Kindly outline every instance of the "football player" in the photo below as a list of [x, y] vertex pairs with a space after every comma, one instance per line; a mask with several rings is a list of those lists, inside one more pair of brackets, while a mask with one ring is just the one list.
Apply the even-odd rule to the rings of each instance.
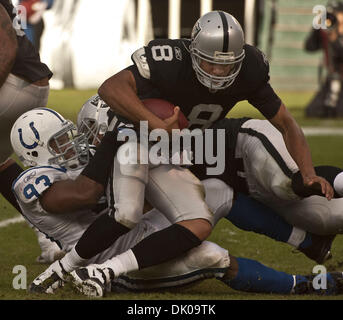
[[[323, 197], [320, 189], [316, 191], [304, 185], [297, 165], [291, 157], [279, 131], [266, 120], [260, 120], [244, 118], [240, 119], [224, 119], [214, 125], [212, 129], [224, 129], [226, 134], [226, 147], [227, 155], [226, 160], [228, 164], [222, 176], [215, 176], [222, 179], [236, 190], [248, 194], [257, 200], [267, 205], [280, 215], [290, 224], [319, 235], [330, 235], [342, 233], [343, 225], [341, 205], [342, 199], [334, 199], [330, 201]], [[315, 170], [329, 181], [334, 190], [334, 197], [339, 198], [343, 197], [343, 172], [341, 168], [330, 166], [316, 166]], [[203, 179], [210, 177], [200, 165], [194, 165], [191, 169], [197, 176]]]
[[[192, 41], [182, 40], [153, 41], [145, 48], [139, 50], [133, 54], [134, 65], [108, 79], [99, 89], [99, 96], [115, 111], [117, 120], [115, 127], [121, 131], [134, 126], [137, 130], [141, 120], [147, 120], [150, 129], [165, 129], [169, 133], [178, 128], [178, 115], [180, 108], [176, 106], [173, 117], [162, 120], [144, 107], [140, 99], [147, 97], [162, 97], [179, 106], [190, 121], [190, 127], [199, 126], [204, 129], [224, 116], [238, 100], [247, 99], [261, 110], [264, 115], [283, 132], [286, 144], [299, 166], [305, 185], [319, 184], [323, 194], [330, 200], [333, 194], [333, 190], [328, 182], [315, 174], [306, 142], [300, 129], [268, 84], [268, 65], [260, 52], [255, 48], [244, 45], [243, 32], [237, 21], [229, 14], [219, 11], [215, 11], [202, 16], [193, 28]], [[170, 167], [174, 174], [167, 175], [168, 165], [159, 166], [150, 172], [150, 165], [143, 164], [139, 158], [134, 164], [122, 165], [117, 159], [114, 165], [111, 208], [113, 220], [107, 224], [107, 241], [103, 241], [105, 235], [91, 229], [84, 233], [77, 246], [78, 255], [74, 259], [90, 258], [103, 250], [136, 225], [141, 218], [145, 195], [152, 205], [168, 216], [173, 225], [146, 238], [143, 245], [137, 245], [128, 255], [126, 259], [132, 261], [132, 267], [144, 268], [164, 262], [198, 245], [207, 238], [213, 227], [212, 213], [206, 206], [201, 189], [201, 183], [186, 170], [174, 166]], [[148, 151], [139, 143], [133, 147], [144, 153]], [[88, 177], [96, 179], [97, 173], [88, 169]], [[175, 238], [179, 239], [179, 246], [172, 246]], [[150, 187], [144, 192], [148, 183]], [[98, 244], [90, 246], [89, 242]], [[207, 115], [205, 120], [200, 117]]]
[[[14, 182], [13, 188], [25, 217], [34, 225], [60, 243], [62, 250], [70, 252], [60, 261], [66, 271], [72, 271], [88, 258], [79, 255], [80, 242], [93, 252], [97, 251], [102, 252], [113, 244], [113, 210], [111, 182], [109, 183], [108, 194], [110, 211], [108, 215], [104, 215], [90, 224], [90, 219], [94, 220], [92, 216], [86, 216], [79, 210], [96, 204], [106, 188], [114, 157], [120, 145], [117, 139], [117, 131], [110, 131], [105, 134], [91, 162], [80, 172], [87, 163], [88, 150], [85, 135], [73, 136], [73, 125], [53, 110], [45, 108], [37, 108], [19, 117], [12, 128], [11, 135], [11, 143], [16, 153], [26, 166], [34, 166], [26, 171]], [[185, 174], [184, 170], [165, 165], [161, 170], [159, 166], [149, 172], [149, 181], [153, 181], [152, 186], [148, 187], [149, 192], [158, 195], [166, 190], [156, 190], [154, 181], [162, 175], [169, 182], [173, 185], [179, 185], [179, 181], [183, 181], [185, 187], [179, 186], [177, 192], [183, 192], [191, 196], [199, 193], [199, 189], [203, 191], [203, 186], [195, 183], [192, 175]], [[138, 269], [137, 260], [143, 255], [152, 266], [155, 260], [149, 258], [155, 254], [150, 245], [150, 237], [146, 237], [141, 243], [124, 253], [124, 260], [129, 261], [128, 269]], [[201, 243], [189, 233], [180, 229], [183, 233], [179, 240], [187, 237], [187, 243], [196, 246]], [[207, 204], [183, 204], [183, 209], [191, 206], [199, 210], [208, 210]], [[84, 239], [72, 223], [77, 220], [76, 226], [82, 227], [86, 226], [87, 237]], [[173, 209], [165, 210], [170, 214], [180, 209], [177, 203], [173, 203]], [[75, 239], [79, 240], [74, 249], [71, 244]], [[98, 244], [91, 235], [95, 235], [100, 239]], [[179, 249], [168, 248], [176, 255]], [[173, 194], [169, 192], [168, 197], [173, 200]], [[187, 215], [190, 210], [180, 212]], [[161, 194], [160, 201], [164, 206]], [[64, 236], [63, 241], [58, 239]], [[75, 211], [79, 213], [70, 214]], [[169, 220], [173, 219], [167, 215]]]
[[330, 200], [333, 195], [332, 187], [324, 178], [317, 176], [313, 167], [309, 148], [302, 131], [292, 116], [275, 93], [269, 83], [269, 64], [264, 54], [255, 47], [245, 44], [243, 31], [237, 20], [231, 15], [222, 11], [214, 11], [204, 14], [194, 25], [190, 39], [160, 39], [151, 41], [148, 45], [135, 51], [132, 56], [134, 64], [114, 75], [105, 81], [98, 90], [100, 97], [118, 114], [136, 124], [143, 120], [148, 120], [150, 129], [161, 128], [170, 132], [173, 127], [153, 114], [142, 104], [141, 99], [146, 98], [162, 98], [169, 101], [178, 106], [188, 119], [190, 124], [189, 128], [209, 128], [212, 124], [225, 117], [238, 101], [247, 100], [261, 112], [282, 134], [287, 149], [299, 168], [305, 186], [319, 186], [323, 194]]
[[[0, 67], [0, 177], [0, 192], [7, 201], [20, 212], [20, 209], [11, 190], [12, 183], [17, 176], [24, 170], [10, 157], [13, 151], [11, 145], [9, 137], [11, 128], [17, 117], [26, 111], [38, 106], [44, 107], [47, 103], [49, 91], [49, 83], [52, 73], [46, 65], [40, 61], [39, 53], [33, 46], [21, 28], [19, 16], [16, 15], [16, 11], [10, 0], [0, 0], [0, 19], [2, 22], [0, 28], [0, 39], [1, 43], [0, 54], [1, 58]], [[38, 242], [41, 248], [42, 252], [37, 261], [43, 263], [50, 263], [63, 254], [58, 247], [43, 235], [33, 228], [38, 238]]]
[[[43, 232], [60, 245], [62, 249], [69, 252], [75, 250], [75, 244], [83, 232], [97, 220], [108, 221], [112, 219], [107, 209], [99, 213], [91, 208], [100, 197], [104, 188], [84, 175], [85, 167], [88, 163], [88, 146], [86, 136], [82, 134], [75, 135], [73, 124], [51, 109], [37, 108], [22, 115], [15, 123], [11, 132], [11, 140], [14, 149], [24, 164], [31, 167], [22, 173], [13, 184], [13, 189], [25, 217]], [[87, 269], [81, 269], [72, 273], [75, 282], [83, 293], [93, 296], [103, 296], [107, 290], [106, 281], [115, 288], [121, 287], [139, 290], [183, 285], [200, 279], [216, 277], [236, 290], [257, 292], [290, 293], [316, 293], [337, 294], [341, 292], [342, 273], [327, 273], [327, 289], [316, 288], [312, 283], [313, 276], [291, 275], [271, 269], [253, 260], [231, 257], [225, 249], [206, 241], [182, 256], [165, 264], [134, 273], [117, 279], [112, 283], [108, 268], [103, 272], [93, 265]], [[158, 212], [146, 213], [138, 225], [101, 253], [85, 263], [102, 263], [113, 257], [119, 261], [128, 259], [124, 252], [157, 231], [170, 226], [170, 222]], [[216, 179], [210, 179], [204, 182], [208, 203], [215, 215], [215, 222], [229, 211], [233, 200], [232, 188], [222, 186], [223, 182]], [[30, 290], [34, 292], [53, 292], [67, 276], [65, 269], [67, 260], [63, 258], [52, 265], [31, 283]], [[107, 164], [102, 161], [97, 164], [99, 174], [108, 173]], [[98, 186], [98, 193], [86, 192], [85, 184], [93, 191], [92, 184]], [[101, 140], [107, 142], [108, 134]], [[98, 162], [95, 155], [91, 162]], [[102, 152], [101, 143], [97, 152]], [[90, 278], [88, 271], [94, 270]], [[111, 153], [113, 159], [116, 150]], [[113, 263], [113, 258], [109, 263]]]
[[[219, 176], [206, 174], [207, 167], [202, 165], [194, 165], [189, 167], [195, 175], [202, 180], [209, 178], [218, 178], [233, 188], [237, 194], [235, 203], [227, 218], [238, 227], [245, 230], [264, 234], [276, 240], [286, 242], [301, 250], [310, 258], [321, 265], [330, 254], [330, 249], [333, 238], [331, 235], [341, 233], [341, 224], [335, 217], [340, 217], [339, 201], [333, 200], [329, 203], [325, 198], [314, 197], [307, 201], [310, 205], [306, 206], [300, 201], [294, 201], [301, 198], [295, 193], [298, 189], [303, 193], [306, 187], [291, 189], [291, 171], [298, 175], [297, 168], [287, 152], [282, 138], [276, 129], [271, 126], [267, 120], [250, 120], [246, 118], [240, 119], [225, 119], [218, 122], [213, 128], [216, 134], [216, 129], [224, 129], [226, 133], [226, 156], [227, 166], [223, 174]], [[96, 145], [100, 142], [104, 132], [112, 125], [113, 113], [105, 102], [96, 95], [86, 101], [80, 110], [77, 117], [78, 129], [87, 136], [90, 145]], [[335, 188], [335, 193], [342, 193], [340, 186], [342, 182], [338, 183], [342, 174], [342, 169], [326, 166], [317, 168], [332, 184]], [[277, 213], [279, 208], [277, 204], [282, 200], [289, 205], [294, 203], [294, 210], [283, 218], [268, 207], [273, 207]], [[290, 220], [294, 222], [291, 216], [298, 217], [295, 226], [284, 222]], [[243, 194], [250, 194], [253, 198], [260, 200], [268, 206], [256, 202]], [[244, 167], [251, 167], [256, 170], [249, 170], [249, 176], [244, 171]], [[313, 208], [318, 201], [322, 203], [323, 207]], [[314, 234], [310, 237], [304, 230], [308, 231], [307, 226]], [[318, 216], [322, 216], [322, 221], [329, 221], [324, 224], [319, 223]], [[287, 162], [290, 162], [291, 169], [287, 169]], [[252, 187], [249, 191], [247, 180]], [[299, 205], [299, 212], [294, 212]], [[307, 206], [307, 213], [302, 213]], [[217, 141], [214, 133], [213, 141]], [[307, 225], [309, 218], [312, 222]], [[309, 194], [314, 193], [311, 188]], [[317, 244], [310, 245], [312, 241]], [[323, 236], [318, 236], [314, 231]], [[269, 140], [269, 136], [274, 138]], [[285, 175], [285, 171], [290, 174]], [[263, 182], [258, 181], [263, 178]], [[302, 197], [307, 195], [302, 193]]]

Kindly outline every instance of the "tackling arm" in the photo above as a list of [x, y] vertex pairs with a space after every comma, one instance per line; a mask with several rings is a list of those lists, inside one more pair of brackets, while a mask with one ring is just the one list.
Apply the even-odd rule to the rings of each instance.
[[0, 49], [0, 88], [4, 84], [10, 72], [15, 60], [18, 46], [15, 31], [12, 25], [12, 21], [6, 11], [2, 5], [0, 5], [0, 40], [1, 44]]
[[332, 188], [328, 181], [323, 178], [316, 175], [313, 165], [310, 150], [303, 133], [301, 129], [292, 116], [286, 108], [283, 103], [282, 103], [278, 112], [270, 121], [282, 134], [288, 151], [298, 166], [302, 176], [305, 186], [315, 186], [317, 183], [320, 187], [322, 192], [329, 201], [332, 198], [334, 193]]
[[40, 198], [40, 202], [44, 210], [53, 214], [57, 214], [76, 211], [85, 208], [90, 208], [96, 205], [105, 190], [102, 185], [94, 181], [83, 175], [79, 175], [75, 180], [64, 180], [55, 182], [44, 192]]

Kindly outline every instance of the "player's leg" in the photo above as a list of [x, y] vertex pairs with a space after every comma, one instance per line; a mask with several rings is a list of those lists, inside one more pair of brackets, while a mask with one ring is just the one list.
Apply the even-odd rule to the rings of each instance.
[[[156, 265], [177, 257], [202, 243], [201, 237], [207, 236], [211, 229], [211, 224], [213, 220], [213, 215], [204, 200], [203, 185], [187, 170], [171, 165], [163, 165], [149, 171], [149, 183], [147, 189], [147, 197], [152, 205], [160, 210], [174, 224], [164, 229], [156, 232], [146, 237], [130, 249], [112, 258], [105, 263], [96, 266], [96, 268], [106, 275], [107, 282], [122, 274]], [[70, 272], [87, 261], [77, 256], [77, 252], [73, 249], [61, 261], [65, 267], [64, 271]], [[49, 268], [45, 272], [34, 280], [35, 288], [46, 287], [45, 282], [50, 285], [46, 280], [50, 278], [42, 275], [53, 273]], [[188, 228], [177, 223], [178, 221], [192, 221], [195, 225], [194, 229]], [[60, 264], [57, 263], [50, 267], [60, 269]], [[65, 263], [67, 258], [71, 263]], [[195, 229], [197, 234], [192, 233]], [[77, 244], [75, 249], [79, 249]]]
[[[161, 263], [177, 256], [185, 252], [198, 245], [207, 238], [211, 231], [214, 217], [212, 212], [205, 201], [204, 189], [200, 181], [187, 169], [172, 165], [161, 165], [149, 171], [149, 182], [146, 191], [146, 197], [150, 204], [161, 212], [172, 224], [171, 226], [150, 236], [143, 241], [137, 244], [132, 250], [137, 259], [140, 269]], [[147, 252], [152, 248], [156, 248], [155, 255], [148, 255]], [[174, 245], [174, 239], [178, 239], [178, 246]]]
[[46, 264], [50, 264], [56, 260], [61, 259], [65, 254], [65, 252], [55, 243], [57, 242], [52, 241], [44, 234], [34, 227], [32, 226], [33, 229], [37, 236], [39, 246], [40, 246], [41, 250], [41, 254], [35, 260], [39, 263]]
[[[270, 207], [283, 217], [287, 222], [294, 226], [318, 235], [327, 235], [331, 236], [340, 232], [341, 223], [337, 214], [330, 207], [330, 203], [325, 199], [322, 207], [319, 205], [311, 205], [312, 199], [308, 202], [306, 197], [300, 201], [301, 198], [295, 194], [292, 188], [292, 175], [298, 171], [296, 164], [290, 156], [280, 134], [268, 121], [250, 120], [243, 124], [237, 140], [236, 156], [243, 157], [245, 173], [247, 182], [251, 196]], [[337, 222], [336, 228], [333, 228], [332, 220]], [[331, 227], [327, 227], [328, 222]], [[300, 212], [306, 211], [306, 214]], [[328, 241], [332, 241], [331, 237]]]
[[326, 198], [318, 196], [312, 196], [299, 201], [291, 202], [284, 206], [273, 209], [280, 215], [290, 224], [302, 229], [305, 229], [312, 233], [319, 235], [334, 235], [343, 233], [343, 198], [329, 200], [328, 202]]
[[316, 286], [313, 275], [306, 276], [298, 275], [293, 275], [282, 272], [266, 266], [255, 260], [244, 258], [237, 258], [230, 256], [230, 267], [225, 276], [219, 279], [225, 283], [233, 289], [241, 291], [261, 293], [292, 294], [319, 294], [332, 295], [341, 294], [343, 291], [343, 279], [342, 272], [327, 273], [322, 276], [326, 277], [326, 286]]
[[181, 256], [165, 263], [138, 271], [132, 272], [114, 279], [111, 283], [111, 292], [122, 291], [144, 291], [160, 289], [173, 288], [191, 284], [200, 281], [200, 280], [224, 276], [230, 263], [228, 251], [211, 242], [205, 241], [202, 244], [190, 250]]
[[177, 258], [160, 265], [129, 273], [113, 279], [110, 286], [106, 285], [107, 281], [107, 276], [105, 272], [99, 270], [96, 265], [80, 269], [71, 274], [81, 293], [91, 296], [102, 296], [110, 291], [114, 292], [131, 291], [136, 292], [181, 287], [205, 279], [216, 278], [236, 290], [248, 292], [282, 294], [339, 294], [343, 292], [343, 277], [341, 272], [329, 273], [325, 274], [327, 284], [325, 289], [317, 288], [313, 285], [314, 276], [291, 275], [266, 266], [255, 260], [229, 256], [228, 251], [211, 242], [204, 241], [201, 245], [191, 250]]
[[20, 115], [25, 112], [36, 107], [44, 107], [47, 103], [49, 91], [49, 86], [37, 87], [39, 86], [32, 85], [21, 79], [11, 74], [10, 74], [0, 90], [0, 142], [0, 178], [1, 192], [9, 202], [17, 208], [16, 201], [15, 204], [12, 200], [11, 184], [10, 181], [18, 177], [19, 173], [23, 171], [12, 159], [8, 158], [13, 153], [10, 140], [10, 133], [13, 124]]
[[244, 194], [238, 194], [228, 215], [225, 217], [237, 227], [243, 230], [256, 232], [256, 233], [265, 235], [275, 240], [287, 243], [304, 253], [306, 256], [320, 264], [324, 263], [330, 256], [331, 245], [333, 238], [324, 236], [324, 237], [316, 235], [294, 226], [285, 221], [285, 219], [270, 208], [254, 199]]
[[[132, 163], [122, 164], [118, 161], [117, 155], [114, 160], [113, 170], [110, 177], [106, 193], [110, 210], [109, 214], [110, 219], [106, 216], [102, 216], [89, 227], [82, 236], [75, 247], [75, 254], [79, 255], [83, 259], [89, 259], [108, 248], [121, 236], [127, 233], [138, 223], [142, 216], [143, 212], [145, 189], [148, 179], [149, 165], [137, 163], [139, 159], [132, 159]], [[62, 262], [67, 272], [71, 271], [76, 267], [72, 264], [73, 258], [69, 264], [68, 254]], [[130, 147], [128, 142], [119, 148], [118, 153]], [[135, 149], [139, 151], [136, 146]]]
[[13, 181], [17, 178], [22, 171], [21, 167], [13, 160], [9, 158], [13, 152], [10, 140], [10, 133], [13, 124], [20, 115], [25, 112], [36, 107], [41, 107], [46, 105], [49, 92], [49, 87], [40, 87], [32, 85], [21, 79], [11, 74], [10, 74], [0, 90], [0, 175], [0, 192], [9, 203], [16, 208], [19, 213], [21, 211], [11, 190]]

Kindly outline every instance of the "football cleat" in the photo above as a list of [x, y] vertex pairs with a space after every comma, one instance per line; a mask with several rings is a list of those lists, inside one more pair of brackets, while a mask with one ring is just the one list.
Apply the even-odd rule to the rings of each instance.
[[113, 271], [109, 268], [99, 268], [98, 265], [89, 265], [89, 266], [82, 268], [76, 270], [71, 273], [72, 278], [72, 282], [75, 288], [81, 293], [89, 297], [103, 297], [106, 293], [111, 291], [111, 282], [114, 277]]
[[323, 264], [324, 263], [328, 260], [332, 258], [331, 249], [332, 243], [336, 235], [322, 236], [312, 234], [312, 245], [304, 249], [299, 248], [298, 250], [305, 254], [307, 257], [315, 261], [319, 264]]
[[55, 292], [55, 290], [63, 286], [66, 281], [67, 281], [67, 277], [68, 273], [64, 269], [62, 265], [58, 259], [52, 264], [42, 273], [37, 277], [36, 277], [30, 285], [28, 291], [31, 293], [47, 293], [51, 294]]

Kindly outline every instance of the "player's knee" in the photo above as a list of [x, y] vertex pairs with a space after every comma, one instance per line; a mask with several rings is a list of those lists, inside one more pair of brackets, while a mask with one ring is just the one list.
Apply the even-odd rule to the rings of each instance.
[[116, 208], [115, 215], [115, 220], [119, 223], [131, 229], [133, 229], [139, 222], [142, 216], [143, 210], [142, 206], [143, 205], [135, 203], [130, 202], [122, 204]]
[[187, 220], [179, 222], [182, 226], [186, 228], [194, 234], [200, 241], [204, 241], [206, 238], [210, 236], [212, 230], [212, 226], [210, 222], [204, 219], [195, 219], [191, 220]]
[[227, 250], [222, 248], [216, 244], [205, 240], [202, 244], [194, 248], [188, 252], [185, 260], [185, 264], [190, 267], [196, 267], [200, 269], [209, 268], [228, 268], [230, 265], [230, 261], [229, 254]]

